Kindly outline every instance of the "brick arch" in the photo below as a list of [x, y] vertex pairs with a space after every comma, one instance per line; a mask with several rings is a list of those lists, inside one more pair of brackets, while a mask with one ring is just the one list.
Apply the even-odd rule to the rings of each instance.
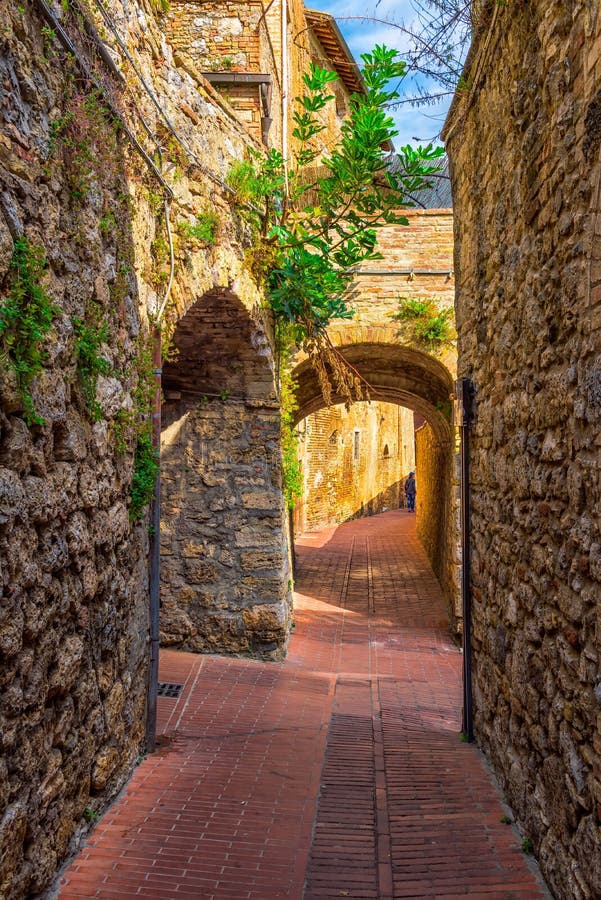
[[264, 322], [260, 312], [251, 313], [232, 289], [212, 289], [189, 305], [178, 321], [173, 336], [174, 358], [164, 366], [163, 381], [166, 394], [178, 392], [183, 394], [208, 395], [228, 390], [232, 395], [257, 400], [276, 400], [274, 355], [269, 332], [269, 324]]
[[[457, 624], [460, 613], [458, 602], [458, 528], [456, 512], [456, 488], [454, 482], [454, 443], [453, 429], [448, 417], [453, 389], [453, 374], [443, 363], [428, 354], [401, 344], [393, 327], [357, 325], [337, 328], [331, 332], [332, 341], [339, 351], [370, 385], [370, 400], [397, 404], [420, 414], [427, 423], [419, 430], [416, 442], [416, 467], [418, 474], [418, 491], [417, 530], [445, 596], [452, 623]], [[298, 385], [296, 394], [299, 405], [296, 414], [296, 423], [325, 406], [316, 374], [307, 357], [298, 360], [293, 375]], [[334, 391], [331, 403], [342, 403], [345, 399]]]
[[[450, 371], [442, 362], [423, 352], [400, 344], [393, 327], [359, 326], [333, 328], [330, 335], [334, 345], [370, 386], [370, 399], [396, 403], [420, 414], [428, 421], [439, 440], [451, 440], [451, 430], [448, 419], [441, 410], [448, 409], [453, 389], [453, 379]], [[297, 392], [298, 408], [295, 418], [297, 422], [324, 407], [324, 403], [316, 374], [308, 358], [299, 357], [293, 374], [298, 385]], [[344, 398], [334, 391], [332, 403], [344, 402]]]

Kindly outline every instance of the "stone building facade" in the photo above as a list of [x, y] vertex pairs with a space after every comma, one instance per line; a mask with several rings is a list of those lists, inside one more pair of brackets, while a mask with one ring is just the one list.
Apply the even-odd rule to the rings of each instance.
[[475, 419], [471, 431], [471, 522], [474, 668], [473, 677], [476, 737], [489, 756], [556, 897], [573, 899], [601, 897], [601, 688], [599, 614], [601, 567], [599, 430], [601, 418], [601, 13], [598, 2], [535, 0], [529, 3], [490, 4], [469, 57], [464, 79], [467, 87], [456, 99], [444, 130], [452, 166], [455, 213], [459, 373], [472, 379], [475, 393]]

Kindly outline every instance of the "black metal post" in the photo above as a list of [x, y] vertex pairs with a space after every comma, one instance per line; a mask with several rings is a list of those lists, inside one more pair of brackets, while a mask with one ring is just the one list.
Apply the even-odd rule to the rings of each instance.
[[462, 730], [468, 741], [473, 743], [473, 710], [471, 640], [471, 612], [470, 507], [469, 431], [472, 419], [472, 384], [469, 378], [462, 378], [457, 380], [457, 407], [461, 438], [461, 536], [462, 558], [462, 597], [463, 619], [463, 701]]
[[[150, 559], [149, 588], [150, 601], [149, 614], [149, 666], [146, 725], [146, 744], [147, 752], [153, 752], [156, 748], [157, 702], [159, 653], [160, 568], [160, 492], [161, 474], [159, 465], [155, 482], [151, 516]], [[158, 327], [154, 335], [153, 361], [155, 380], [155, 394], [152, 415], [153, 442], [160, 465], [161, 419], [161, 386], [162, 370], [161, 347], [161, 333]]]

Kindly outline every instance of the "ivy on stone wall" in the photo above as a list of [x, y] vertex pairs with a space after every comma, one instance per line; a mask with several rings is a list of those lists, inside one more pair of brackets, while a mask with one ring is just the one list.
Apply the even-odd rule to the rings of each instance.
[[294, 426], [294, 414], [297, 408], [296, 393], [297, 384], [293, 379], [288, 357], [290, 353], [290, 344], [287, 326], [281, 325], [278, 329], [278, 341], [281, 364], [280, 373], [280, 405], [281, 427], [282, 475], [284, 499], [288, 510], [292, 510], [303, 495], [303, 482], [301, 464], [298, 458], [298, 433]]
[[102, 354], [102, 345], [109, 340], [108, 326], [100, 308], [94, 304], [90, 304], [86, 321], [77, 317], [72, 320], [75, 334], [75, 352], [77, 363], [77, 370], [83, 393], [87, 410], [92, 421], [99, 421], [102, 417], [102, 410], [96, 396], [97, 383], [100, 375], [108, 375], [112, 370], [111, 364]]
[[140, 521], [146, 508], [152, 499], [159, 466], [159, 451], [154, 447], [152, 437], [152, 414], [156, 384], [153, 357], [153, 342], [151, 336], [142, 334], [138, 339], [138, 348], [136, 357], [123, 376], [133, 382], [132, 394], [133, 408], [120, 410], [112, 424], [112, 431], [117, 453], [134, 452], [134, 468], [130, 490], [130, 502], [129, 513], [131, 521]]
[[157, 449], [153, 446], [151, 432], [147, 430], [138, 435], [134, 458], [134, 469], [130, 491], [130, 502], [129, 513], [131, 521], [137, 521], [142, 518], [145, 510], [153, 496], [159, 466]]
[[[133, 454], [134, 462], [130, 493], [130, 520], [139, 521], [152, 498], [158, 467], [158, 456], [152, 442], [151, 417], [154, 388], [154, 371], [151, 342], [148, 335], [139, 337], [136, 356], [132, 360], [114, 340], [114, 327], [125, 314], [129, 298], [135, 293], [134, 256], [130, 226], [132, 210], [127, 183], [134, 161], [129, 158], [122, 140], [123, 124], [115, 110], [119, 105], [115, 97], [102, 86], [84, 90], [74, 76], [67, 80], [62, 114], [51, 123], [47, 157], [46, 174], [59, 169], [67, 186], [75, 222], [78, 210], [87, 207], [91, 196], [100, 206], [98, 230], [104, 244], [110, 246], [115, 259], [114, 276], [108, 284], [108, 297], [104, 303], [89, 303], [83, 315], [72, 319], [75, 336], [74, 349], [78, 377], [89, 418], [96, 422], [103, 418], [103, 410], [97, 398], [98, 377], [111, 375], [120, 381], [124, 389], [130, 384], [131, 403], [117, 412], [109, 421], [115, 450], [119, 454]], [[151, 262], [146, 273], [147, 281], [160, 291], [167, 281], [169, 252], [166, 240], [158, 231], [151, 247]], [[163, 215], [163, 197], [148, 189], [149, 205], [156, 217]], [[155, 12], [167, 11], [169, 5], [162, 0], [151, 0]], [[114, 360], [110, 361], [102, 354], [105, 343], [113, 349]], [[80, 239], [76, 231], [68, 236], [76, 243]], [[181, 154], [174, 158], [177, 164], [183, 164]], [[79, 32], [83, 34], [82, 23], [76, 18]]]
[[31, 390], [34, 379], [41, 373], [46, 356], [44, 342], [50, 332], [53, 320], [60, 311], [50, 298], [41, 281], [46, 265], [45, 253], [42, 247], [32, 245], [25, 237], [20, 237], [15, 242], [8, 273], [9, 292], [0, 300], [0, 324], [1, 358], [4, 367], [13, 373], [23, 409], [23, 417], [28, 425], [41, 425], [45, 420], [36, 412]]

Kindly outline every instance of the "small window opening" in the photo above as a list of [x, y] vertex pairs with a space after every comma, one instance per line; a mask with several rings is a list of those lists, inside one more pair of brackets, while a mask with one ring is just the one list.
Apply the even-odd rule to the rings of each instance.
[[383, 456], [384, 458], [388, 458], [390, 455], [388, 444], [385, 444], [383, 451]]
[[360, 430], [354, 430], [353, 449], [353, 457], [356, 462], [360, 458]]

